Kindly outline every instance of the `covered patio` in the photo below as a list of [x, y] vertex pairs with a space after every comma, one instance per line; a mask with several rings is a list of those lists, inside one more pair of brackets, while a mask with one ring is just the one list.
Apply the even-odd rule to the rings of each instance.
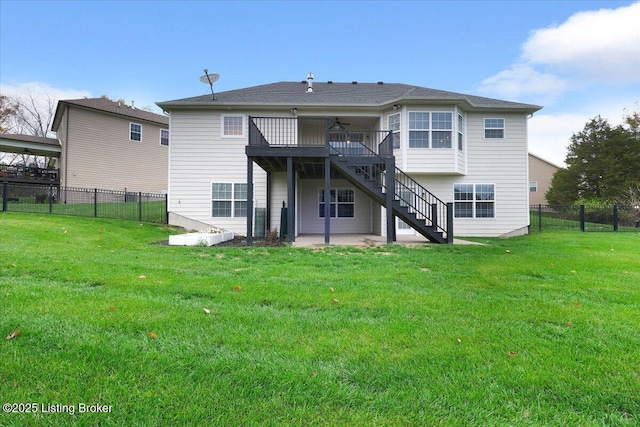
[[45, 157], [49, 159], [47, 166], [43, 168], [39, 167], [24, 165], [0, 165], [0, 182], [7, 182], [37, 184], [47, 184], [60, 185], [60, 180], [59, 169], [54, 166], [56, 162], [60, 157], [62, 152], [61, 145], [58, 139], [39, 137], [29, 135], [15, 134], [0, 134], [0, 152], [39, 156]]

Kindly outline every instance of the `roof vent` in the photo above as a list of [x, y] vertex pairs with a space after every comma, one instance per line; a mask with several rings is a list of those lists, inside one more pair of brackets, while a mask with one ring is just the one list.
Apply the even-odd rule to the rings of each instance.
[[358, 84], [358, 82], [356, 81], [352, 81], [352, 84]]
[[383, 85], [384, 84], [383, 81], [378, 81], [377, 84], [379, 85]]
[[311, 93], [313, 92], [313, 88], [312, 85], [314, 76], [313, 73], [309, 72], [307, 78], [307, 85], [308, 83], [307, 89], [307, 93]]
[[329, 84], [333, 84], [333, 81], [328, 80], [330, 81], [326, 82]]

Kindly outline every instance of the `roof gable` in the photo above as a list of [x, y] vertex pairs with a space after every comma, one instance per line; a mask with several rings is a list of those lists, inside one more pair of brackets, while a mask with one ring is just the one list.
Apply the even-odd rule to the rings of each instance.
[[132, 119], [141, 120], [152, 122], [162, 125], [168, 126], [170, 120], [166, 116], [139, 109], [113, 101], [107, 98], [102, 97], [100, 98], [88, 98], [68, 100], [60, 100], [58, 103], [51, 129], [53, 131], [57, 131], [61, 120], [65, 110], [68, 106], [76, 106], [104, 113], [113, 114]]

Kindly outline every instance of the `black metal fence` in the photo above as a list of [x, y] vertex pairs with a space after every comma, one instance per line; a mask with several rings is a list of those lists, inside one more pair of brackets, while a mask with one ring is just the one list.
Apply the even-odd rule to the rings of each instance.
[[624, 206], [616, 205], [606, 206], [584, 205], [531, 205], [530, 210], [530, 232], [557, 230], [573, 230], [587, 232], [640, 232], [640, 206]]
[[121, 219], [160, 223], [164, 224], [168, 223], [167, 204], [167, 194], [161, 194], [64, 187], [49, 185], [22, 184], [3, 182], [0, 186], [0, 199], [3, 212], [24, 212]]

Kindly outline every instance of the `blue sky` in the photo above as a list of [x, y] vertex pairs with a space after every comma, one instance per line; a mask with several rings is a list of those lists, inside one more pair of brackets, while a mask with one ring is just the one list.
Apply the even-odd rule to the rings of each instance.
[[222, 76], [215, 86], [216, 92], [278, 81], [301, 81], [312, 71], [317, 81], [396, 82], [541, 105], [545, 107], [530, 120], [530, 151], [562, 165], [571, 134], [581, 130], [588, 119], [599, 114], [618, 125], [626, 112], [640, 110], [640, 1], [317, 1], [243, 2], [185, 1], [28, 1], [0, 0], [0, 93], [14, 96], [28, 89], [33, 93], [46, 93], [59, 99], [100, 96], [135, 101], [135, 106], [157, 108], [154, 102], [205, 94], [208, 88], [197, 80], [205, 68]]

